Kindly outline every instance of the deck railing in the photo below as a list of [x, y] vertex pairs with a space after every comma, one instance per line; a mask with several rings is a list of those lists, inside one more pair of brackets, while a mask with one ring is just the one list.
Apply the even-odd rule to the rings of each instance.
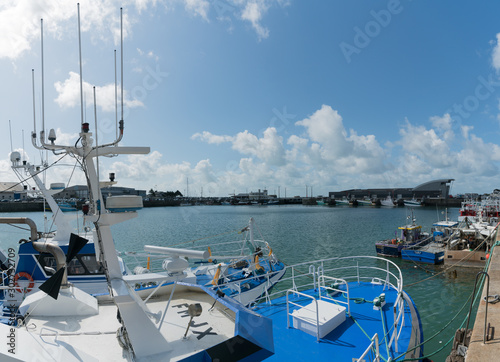
[[[325, 287], [325, 280], [336, 279], [341, 279], [346, 282], [366, 282], [384, 285], [384, 288], [392, 288], [399, 294], [393, 307], [394, 319], [392, 331], [390, 334], [390, 339], [387, 345], [389, 349], [393, 347], [397, 353], [397, 345], [405, 323], [404, 307], [406, 302], [402, 297], [403, 289], [403, 277], [400, 269], [395, 263], [389, 260], [377, 257], [369, 256], [355, 256], [353, 257], [345, 257], [325, 259], [313, 262], [306, 262], [286, 267], [286, 271], [283, 278], [273, 288], [273, 292], [268, 294], [256, 301], [256, 306], [259, 303], [269, 303], [274, 299], [286, 295], [288, 289], [299, 292], [309, 289], [316, 289], [318, 292]], [[341, 290], [339, 285], [338, 289], [345, 294], [346, 290]]]

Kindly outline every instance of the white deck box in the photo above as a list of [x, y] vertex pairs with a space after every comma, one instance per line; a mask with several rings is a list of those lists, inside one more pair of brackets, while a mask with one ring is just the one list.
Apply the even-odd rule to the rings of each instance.
[[[338, 305], [321, 300], [318, 300], [319, 318], [319, 338], [322, 338], [344, 322], [346, 318], [346, 308]], [[315, 301], [291, 313], [293, 320], [293, 327], [303, 331], [316, 337], [317, 333], [316, 305]]]

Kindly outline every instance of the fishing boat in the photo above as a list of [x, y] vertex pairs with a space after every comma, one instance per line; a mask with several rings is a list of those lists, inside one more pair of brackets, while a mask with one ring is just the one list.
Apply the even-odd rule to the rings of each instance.
[[[191, 251], [208, 252], [206, 259], [194, 260], [189, 267], [184, 271], [186, 276], [183, 281], [223, 291], [226, 296], [233, 297], [245, 306], [250, 305], [281, 279], [285, 271], [285, 266], [275, 255], [272, 249], [262, 236], [255, 238], [256, 231], [255, 220], [250, 218], [248, 225], [240, 230], [241, 239], [233, 241], [223, 241], [216, 243], [209, 238], [207, 240], [199, 239], [193, 242], [189, 242]], [[173, 259], [169, 248], [146, 245], [144, 253], [132, 252], [126, 252], [122, 255], [135, 259], [133, 263], [128, 262], [127, 266], [133, 270], [133, 275], [128, 275], [124, 277], [129, 283], [133, 283], [135, 279], [145, 279], [144, 274], [166, 274], [165, 265]], [[156, 282], [138, 282], [133, 285], [138, 292], [156, 287]], [[164, 283], [162, 290], [163, 294], [172, 289], [174, 283]], [[147, 259], [147, 263], [142, 262]]]
[[369, 198], [365, 198], [357, 200], [357, 205], [360, 206], [372, 206], [373, 204], [372, 200]]
[[303, 361], [311, 359], [325, 361], [363, 361], [396, 360], [405, 358], [418, 360], [422, 356], [423, 350], [420, 344], [423, 340], [420, 318], [415, 304], [404, 291], [402, 274], [397, 265], [388, 260], [369, 256], [335, 258], [303, 263], [287, 267], [285, 276], [275, 286], [274, 292], [261, 298], [252, 310], [272, 320], [272, 333], [274, 337], [274, 353], [265, 361]]
[[479, 223], [469, 223], [465, 221], [457, 225], [457, 230], [453, 237], [449, 238], [446, 244], [445, 256], [444, 260], [446, 264], [450, 264], [462, 266], [479, 267], [483, 267], [488, 259], [489, 253], [494, 242], [498, 226], [492, 226]]
[[402, 250], [401, 255], [403, 260], [432, 264], [439, 264], [444, 262], [447, 241], [455, 235], [457, 231], [458, 222], [449, 220], [447, 218], [443, 221], [439, 221], [433, 224], [432, 231], [432, 240], [429, 242], [425, 242], [418, 243]]
[[341, 198], [343, 199], [335, 199], [335, 204], [340, 206], [343, 205], [349, 205], [349, 200], [345, 197]]
[[380, 200], [381, 206], [388, 207], [392, 207], [396, 206], [391, 196], [389, 195], [384, 199], [382, 199]]
[[432, 238], [428, 233], [422, 231], [422, 227], [416, 224], [416, 219], [414, 218], [413, 213], [407, 218], [411, 220], [411, 223], [397, 228], [399, 229], [395, 233], [395, 238], [383, 240], [375, 243], [377, 255], [395, 257], [400, 257], [402, 250], [417, 244], [423, 246], [430, 242]]
[[422, 206], [421, 202], [418, 201], [414, 198], [410, 200], [404, 200], [404, 205], [408, 207], [418, 207]]

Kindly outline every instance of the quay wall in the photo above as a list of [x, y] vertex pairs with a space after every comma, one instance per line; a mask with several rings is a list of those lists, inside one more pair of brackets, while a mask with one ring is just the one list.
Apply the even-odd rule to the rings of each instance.
[[43, 207], [43, 202], [0, 202], [0, 212], [32, 212], [43, 211], [44, 205]]
[[[484, 299], [487, 294], [487, 283], [485, 282], [480, 300], [470, 341], [465, 360], [467, 362], [499, 361], [500, 352], [500, 303], [488, 303], [487, 310], [487, 316], [486, 329], [490, 328], [487, 332], [492, 336], [483, 344], [483, 340], [485, 328], [486, 303]], [[490, 256], [491, 260], [487, 271], [490, 280], [489, 285], [489, 296], [500, 295], [500, 245], [493, 247]], [[497, 243], [500, 241], [500, 235], [497, 230], [497, 234], [495, 239]]]

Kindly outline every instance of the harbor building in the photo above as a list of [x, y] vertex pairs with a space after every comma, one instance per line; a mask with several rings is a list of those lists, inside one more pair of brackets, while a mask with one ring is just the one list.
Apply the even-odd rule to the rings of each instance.
[[[54, 198], [59, 199], [68, 199], [72, 198], [81, 199], [89, 199], [88, 191], [88, 187], [85, 185], [74, 185], [66, 188], [60, 192], [54, 195]], [[110, 186], [101, 188], [101, 190], [104, 200], [109, 196], [130, 195], [138, 195], [142, 197], [146, 197], [146, 190], [137, 190], [133, 188]]]
[[21, 183], [17, 182], [0, 182], [0, 200], [12, 201], [15, 200], [27, 200], [27, 187], [24, 187]]
[[349, 200], [353, 200], [365, 198], [371, 198], [372, 200], [385, 198], [389, 195], [395, 200], [408, 200], [414, 198], [421, 201], [435, 199], [442, 199], [447, 200], [450, 196], [450, 188], [454, 179], [439, 179], [426, 182], [424, 183], [412, 188], [384, 188], [362, 189], [353, 189], [329, 192], [330, 199], [339, 199], [346, 198]]

